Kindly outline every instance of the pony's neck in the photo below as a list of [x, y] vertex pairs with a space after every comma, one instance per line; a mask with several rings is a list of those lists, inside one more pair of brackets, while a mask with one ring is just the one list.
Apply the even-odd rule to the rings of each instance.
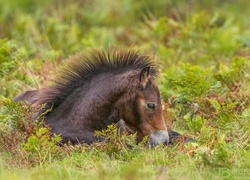
[[[86, 102], [92, 102], [95, 106], [86, 106], [87, 109], [89, 109], [87, 114], [91, 115], [86, 119], [89, 119], [93, 126], [93, 129], [104, 129], [109, 125], [113, 123], [117, 123], [120, 119], [119, 112], [121, 108], [120, 104], [126, 103], [131, 97], [134, 91], [135, 85], [135, 79], [136, 73], [132, 71], [121, 74], [115, 75], [104, 75], [100, 78], [96, 77], [91, 80], [89, 90], [85, 95], [85, 98], [87, 98]], [[86, 103], [82, 102], [83, 106]], [[93, 117], [93, 113], [95, 114]]]
[[73, 91], [64, 101], [49, 114], [46, 120], [47, 122], [51, 123], [55, 121], [62, 121], [66, 124], [70, 124], [77, 128], [84, 129], [89, 128], [89, 130], [100, 130], [105, 129], [109, 124], [116, 123], [120, 120], [119, 115], [120, 105], [127, 102], [134, 90], [135, 84], [135, 77], [137, 73], [133, 71], [129, 71], [124, 73], [114, 75], [110, 74], [101, 74], [92, 78], [88, 83], [86, 83]]

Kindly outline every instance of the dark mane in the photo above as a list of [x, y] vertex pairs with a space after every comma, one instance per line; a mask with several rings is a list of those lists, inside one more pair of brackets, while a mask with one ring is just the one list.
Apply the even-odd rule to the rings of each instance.
[[115, 74], [124, 72], [130, 70], [140, 70], [146, 67], [150, 66], [150, 75], [154, 77], [159, 75], [158, 66], [155, 61], [151, 60], [148, 56], [140, 55], [137, 51], [129, 50], [123, 50], [111, 49], [104, 53], [104, 50], [92, 50], [88, 55], [80, 53], [69, 57], [66, 62], [61, 69], [59, 75], [55, 80], [54, 85], [41, 89], [36, 97], [36, 104], [40, 105], [46, 103], [51, 106], [52, 105], [57, 106], [71, 93], [77, 88], [85, 83], [95, 76], [99, 74], [106, 73], [113, 73]]

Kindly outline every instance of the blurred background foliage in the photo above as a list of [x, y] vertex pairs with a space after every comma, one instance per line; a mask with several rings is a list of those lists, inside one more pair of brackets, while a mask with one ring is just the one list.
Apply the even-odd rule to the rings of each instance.
[[[41, 87], [48, 84], [48, 79], [52, 79], [61, 62], [70, 55], [82, 51], [86, 51], [90, 48], [99, 47], [106, 49], [113, 46], [124, 48], [132, 47], [155, 58], [161, 65], [162, 76], [158, 80], [165, 110], [165, 116], [169, 127], [197, 138], [204, 148], [193, 147], [198, 164], [220, 166], [231, 163], [237, 159], [244, 159], [245, 150], [249, 151], [250, 113], [250, 26], [250, 1], [242, 0], [161, 0], [154, 1], [148, 0], [121, 0], [117, 1], [109, 0], [45, 0], [41, 1], [27, 0], [0, 0], [0, 94], [5, 100], [0, 100], [0, 122], [12, 118], [8, 113], [8, 106], [6, 107], [6, 98], [12, 99], [16, 95], [24, 90]], [[242, 152], [236, 152], [236, 148], [241, 148]]]
[[28, 88], [41, 86], [52, 75], [51, 71], [56, 71], [58, 64], [70, 55], [94, 47], [108, 48], [114, 46], [123, 48], [132, 47], [155, 57], [161, 62], [163, 78], [159, 79], [160, 89], [165, 102], [169, 97], [178, 96], [178, 100], [184, 101], [188, 100], [192, 101], [198, 98], [203, 98], [216, 89], [222, 94], [226, 94], [223, 89], [228, 88], [232, 91], [240, 87], [244, 92], [249, 90], [249, 79], [250, 23], [247, 18], [250, 14], [248, 8], [249, 2], [244, 0], [234, 1], [181, 0], [177, 1], [170, 0], [146, 1], [123, 0], [119, 1], [105, 0], [106, 1], [88, 0], [81, 1], [73, 0], [52, 1], [12, 0], [6, 1], [0, 0], [0, 36], [1, 78], [0, 85], [2, 89], [0, 95], [12, 98], [20, 91]]

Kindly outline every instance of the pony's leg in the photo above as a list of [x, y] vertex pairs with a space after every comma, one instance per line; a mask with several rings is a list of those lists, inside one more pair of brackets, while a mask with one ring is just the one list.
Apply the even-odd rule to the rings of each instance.
[[[74, 125], [72, 126], [68, 126], [67, 122], [63, 121], [59, 121], [61, 120], [55, 122], [53, 121], [49, 122], [47, 118], [47, 123], [51, 125], [51, 132], [56, 134], [60, 134], [62, 138], [62, 143], [82, 144], [85, 143], [90, 144], [94, 142], [99, 142], [104, 140], [106, 138], [99, 136], [101, 137], [96, 137], [94, 131], [96, 130], [94, 129], [89, 130], [85, 129], [81, 129], [78, 127]], [[117, 122], [119, 119], [116, 111], [113, 111], [110, 115], [105, 122], [107, 127], [110, 124]], [[51, 116], [48, 117], [51, 119], [55, 119], [55, 117]], [[45, 121], [46, 123], [46, 118]]]
[[135, 133], [134, 130], [133, 130], [127, 126], [124, 120], [120, 119], [117, 124], [117, 128], [120, 133], [125, 132], [129, 134], [131, 134]]
[[58, 128], [58, 125], [57, 128], [52, 128], [51, 131], [53, 133], [61, 135], [62, 139], [61, 143], [79, 144], [85, 144], [83, 143], [90, 144], [94, 142], [99, 142], [103, 139], [101, 137], [97, 137], [95, 136], [93, 131], [85, 130], [81, 130], [74, 127], [70, 127]]
[[194, 141], [194, 139], [192, 138], [187, 137], [182, 135], [177, 132], [174, 131], [170, 129], [168, 129], [169, 139], [170, 140], [169, 143], [171, 144], [175, 142], [177, 142], [181, 139], [184, 138], [184, 142]]
[[[171, 144], [175, 142], [178, 142], [181, 138], [185, 138], [184, 139], [185, 142], [194, 141], [194, 139], [193, 138], [189, 138], [182, 135], [177, 132], [174, 131], [170, 129], [168, 129], [169, 139], [169, 143]], [[131, 130], [133, 129], [130, 129], [122, 119], [117, 123], [117, 127], [120, 132], [122, 132], [135, 133]]]

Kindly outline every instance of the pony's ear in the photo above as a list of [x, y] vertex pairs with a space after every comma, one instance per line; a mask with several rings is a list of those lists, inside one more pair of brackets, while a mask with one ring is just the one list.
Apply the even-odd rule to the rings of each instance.
[[149, 75], [150, 77], [149, 73], [150, 67], [146, 67], [141, 70], [139, 80], [140, 80], [139, 83], [139, 88], [141, 89], [145, 88], [146, 85], [148, 81]]

